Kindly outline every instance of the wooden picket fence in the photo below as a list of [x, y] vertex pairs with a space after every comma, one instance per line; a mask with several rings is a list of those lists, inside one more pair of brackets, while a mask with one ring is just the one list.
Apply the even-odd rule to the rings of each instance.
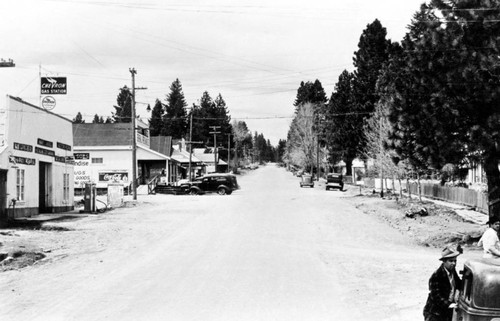
[[[481, 192], [471, 189], [460, 187], [441, 186], [437, 184], [421, 183], [421, 191], [423, 197], [441, 200], [474, 208], [483, 213], [488, 213], [488, 197], [486, 193]], [[410, 182], [408, 187], [406, 182], [401, 182], [403, 190], [406, 194], [408, 191], [413, 195], [418, 195], [418, 184], [415, 182]], [[378, 190], [380, 189], [380, 179], [363, 178], [364, 186]], [[392, 180], [386, 179], [385, 185], [390, 191], [393, 187], [393, 183]], [[399, 182], [395, 181], [394, 184], [394, 192], [398, 193], [400, 189], [399, 186]]]

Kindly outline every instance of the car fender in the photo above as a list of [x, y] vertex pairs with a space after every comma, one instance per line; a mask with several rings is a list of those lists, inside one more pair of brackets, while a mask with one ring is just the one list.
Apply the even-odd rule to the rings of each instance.
[[190, 186], [189, 190], [195, 190], [200, 194], [204, 193], [204, 191], [200, 188], [197, 186], [193, 185], [191, 186]]
[[229, 192], [232, 191], [231, 188], [230, 188], [226, 185], [222, 184], [218, 186], [217, 187], [216, 191], [217, 190], [221, 188], [225, 188], [224, 189]]

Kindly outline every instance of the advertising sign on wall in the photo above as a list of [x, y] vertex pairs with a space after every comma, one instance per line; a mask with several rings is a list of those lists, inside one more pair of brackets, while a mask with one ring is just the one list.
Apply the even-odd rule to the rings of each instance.
[[89, 167], [85, 164], [81, 164], [84, 166], [75, 166], [74, 169], [74, 186], [78, 188], [82, 188], [86, 185], [84, 184], [87, 183], [91, 181], [91, 175]]
[[73, 156], [74, 154], [74, 159], [77, 160], [86, 160], [90, 159], [89, 153], [74, 153]]
[[124, 171], [118, 171], [114, 172], [99, 172], [99, 182], [119, 182], [124, 183], [128, 182], [128, 172]]

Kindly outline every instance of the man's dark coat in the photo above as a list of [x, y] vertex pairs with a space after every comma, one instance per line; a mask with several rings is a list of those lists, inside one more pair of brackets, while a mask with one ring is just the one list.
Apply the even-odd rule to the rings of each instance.
[[[424, 310], [424, 316], [430, 315], [439, 316], [439, 319], [446, 320], [451, 320], [453, 311], [449, 306], [452, 302], [449, 299], [451, 289], [451, 285], [443, 264], [432, 274], [429, 280], [429, 294]], [[453, 273], [456, 285], [455, 289], [460, 290], [462, 286], [462, 282], [454, 268]]]

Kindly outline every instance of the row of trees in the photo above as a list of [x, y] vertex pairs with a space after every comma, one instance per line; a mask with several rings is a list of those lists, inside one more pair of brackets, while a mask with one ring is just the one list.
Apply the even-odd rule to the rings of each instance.
[[[174, 140], [183, 138], [197, 143], [192, 147], [214, 147], [214, 132], [217, 132], [216, 137], [217, 146], [220, 157], [226, 160], [231, 160], [233, 167], [241, 159], [260, 163], [277, 161], [277, 151], [263, 135], [256, 132], [253, 136], [244, 121], [231, 121], [228, 109], [221, 93], [214, 100], [206, 90], [197, 104], [193, 103], [189, 111], [180, 80], [176, 79], [170, 86], [165, 100], [156, 99], [149, 120], [150, 136], [171, 136]], [[104, 123], [131, 122], [132, 110], [132, 93], [128, 87], [124, 86], [120, 91], [117, 97], [117, 103], [114, 107], [114, 111], [110, 117], [104, 118], [96, 114], [92, 123]], [[82, 115], [79, 111], [73, 121], [75, 123], [85, 123]], [[231, 155], [227, 148], [231, 145]]]
[[386, 39], [386, 30], [378, 20], [368, 25], [361, 35], [357, 50], [354, 54], [354, 72], [345, 71], [341, 73], [329, 101], [324, 100], [324, 92], [317, 81], [313, 83], [302, 83], [297, 94], [296, 115], [289, 132], [287, 146], [288, 156], [297, 151], [298, 141], [308, 135], [299, 131], [302, 119], [309, 118], [313, 129], [311, 146], [320, 143], [331, 164], [343, 159], [348, 166], [353, 158], [374, 159], [375, 171], [399, 175], [412, 171], [421, 175], [431, 171], [440, 172], [477, 163], [483, 164], [487, 178], [490, 204], [490, 216], [500, 216], [500, 101], [500, 7], [498, 1], [476, 0], [432, 0], [427, 4], [423, 4], [408, 26], [408, 32], [399, 44]]

